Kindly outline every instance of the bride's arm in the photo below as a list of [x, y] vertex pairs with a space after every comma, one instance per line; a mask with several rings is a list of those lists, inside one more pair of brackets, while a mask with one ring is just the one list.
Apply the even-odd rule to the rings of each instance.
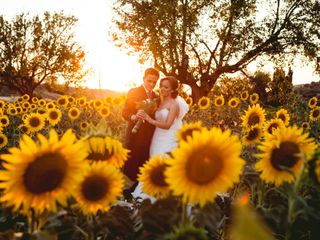
[[173, 123], [179, 112], [179, 108], [178, 104], [174, 103], [170, 108], [168, 116], [165, 122], [158, 121], [154, 119], [152, 119], [149, 115], [145, 114], [145, 118], [144, 119], [151, 124], [156, 126], [157, 127], [164, 129], [169, 129]]

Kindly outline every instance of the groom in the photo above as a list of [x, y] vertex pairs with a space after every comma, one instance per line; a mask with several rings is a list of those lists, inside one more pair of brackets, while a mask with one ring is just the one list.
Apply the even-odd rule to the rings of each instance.
[[139, 118], [139, 111], [136, 107], [137, 102], [147, 99], [153, 99], [159, 97], [153, 91], [154, 88], [159, 78], [159, 72], [153, 68], [149, 68], [145, 70], [143, 78], [143, 84], [138, 87], [130, 89], [127, 95], [127, 99], [125, 103], [123, 108], [122, 115], [128, 122], [125, 140], [125, 147], [130, 150], [130, 155], [124, 166], [124, 172], [127, 177], [134, 183], [130, 189], [126, 190], [125, 194], [133, 192], [138, 183], [137, 178], [137, 174], [139, 173], [139, 169], [149, 158], [149, 149], [151, 141], [155, 127], [145, 121], [140, 127], [136, 133], [132, 133], [132, 129]]

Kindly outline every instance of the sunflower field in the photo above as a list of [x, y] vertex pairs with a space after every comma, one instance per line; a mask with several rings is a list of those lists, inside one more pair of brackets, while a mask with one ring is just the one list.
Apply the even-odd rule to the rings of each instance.
[[140, 169], [139, 180], [146, 197], [123, 196], [124, 190], [130, 187], [130, 181], [123, 175], [122, 168], [130, 153], [123, 145], [126, 122], [120, 115], [126, 96], [113, 97], [108, 96], [103, 99], [88, 99], [84, 97], [62, 96], [52, 101], [24, 95], [10, 102], [0, 100], [0, 239], [62, 239], [81, 240], [124, 239], [200, 239], [262, 240], [273, 239], [320, 239], [320, 105], [317, 96], [306, 99], [297, 94], [292, 95], [289, 103], [274, 108], [260, 101], [258, 94], [247, 88], [227, 93], [214, 89], [209, 94], [195, 102], [187, 94], [183, 95], [190, 108], [183, 125], [177, 134], [179, 144], [171, 153], [150, 158]]

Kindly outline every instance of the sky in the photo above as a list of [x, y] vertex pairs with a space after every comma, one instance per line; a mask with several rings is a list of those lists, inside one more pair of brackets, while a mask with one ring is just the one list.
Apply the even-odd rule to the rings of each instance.
[[[87, 57], [88, 66], [94, 70], [94, 73], [86, 85], [91, 88], [98, 88], [115, 90], [120, 91], [127, 91], [133, 83], [138, 84], [142, 83], [143, 70], [149, 66], [139, 64], [137, 60], [134, 56], [129, 56], [123, 51], [114, 45], [108, 35], [108, 30], [110, 29], [112, 16], [112, 5], [115, 0], [0, 0], [0, 14], [10, 18], [14, 17], [17, 13], [28, 12], [32, 15], [35, 14], [41, 14], [45, 11], [58, 11], [62, 10], [67, 14], [71, 14], [79, 19], [76, 31], [76, 38], [84, 47]], [[297, 60], [293, 66], [294, 71], [293, 78], [293, 84], [309, 83], [313, 81], [320, 81], [320, 76], [314, 74], [311, 66], [307, 66], [301, 67], [302, 63]], [[269, 71], [273, 68], [272, 64], [266, 64], [262, 70]], [[252, 65], [250, 71], [254, 72], [256, 66]]]

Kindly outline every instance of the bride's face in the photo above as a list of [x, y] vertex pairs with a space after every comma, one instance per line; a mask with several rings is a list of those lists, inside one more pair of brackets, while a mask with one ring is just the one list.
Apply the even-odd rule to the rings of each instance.
[[169, 82], [170, 81], [165, 80], [161, 82], [160, 87], [160, 92], [163, 97], [170, 96], [171, 96], [171, 94], [173, 91]]

